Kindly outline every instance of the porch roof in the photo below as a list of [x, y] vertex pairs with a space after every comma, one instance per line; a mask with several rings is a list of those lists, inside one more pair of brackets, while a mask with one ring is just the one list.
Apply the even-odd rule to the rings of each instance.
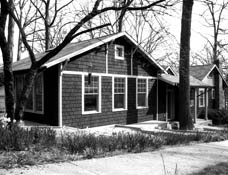
[[[169, 84], [173, 86], [178, 85], [179, 83], [179, 75], [175, 76], [168, 74], [161, 74], [159, 77], [160, 80]], [[206, 84], [190, 75], [190, 86], [195, 87], [211, 87], [211, 85]]]

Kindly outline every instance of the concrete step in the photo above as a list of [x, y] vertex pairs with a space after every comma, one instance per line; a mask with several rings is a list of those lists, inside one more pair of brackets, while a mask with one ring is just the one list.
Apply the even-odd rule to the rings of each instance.
[[197, 119], [196, 122], [197, 125], [210, 126], [212, 125], [212, 120], [211, 120]]

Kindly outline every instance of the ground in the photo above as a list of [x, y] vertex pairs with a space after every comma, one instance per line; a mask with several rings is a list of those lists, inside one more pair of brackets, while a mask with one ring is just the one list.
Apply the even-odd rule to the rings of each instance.
[[175, 175], [175, 171], [180, 175], [184, 174], [184, 175], [193, 173], [201, 170], [209, 166], [215, 165], [222, 162], [227, 162], [228, 158], [228, 141], [219, 142], [198, 144], [185, 145], [168, 147], [164, 147], [161, 149], [152, 152], [148, 152], [133, 154], [127, 154], [110, 157], [70, 162], [55, 164], [50, 164], [39, 166], [29, 167], [25, 168], [9, 170], [0, 170], [0, 175], [17, 175], [21, 174], [26, 175], [34, 174], [41, 175], [59, 175], [63, 174], [72, 175], [114, 175], [118, 174], [125, 175], [165, 175], [163, 174], [171, 175]]

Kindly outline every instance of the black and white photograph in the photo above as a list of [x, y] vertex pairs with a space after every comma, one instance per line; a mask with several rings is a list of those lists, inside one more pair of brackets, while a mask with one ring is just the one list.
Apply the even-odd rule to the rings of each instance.
[[188, 175], [228, 175], [228, 169], [228, 0], [0, 0], [0, 175]]

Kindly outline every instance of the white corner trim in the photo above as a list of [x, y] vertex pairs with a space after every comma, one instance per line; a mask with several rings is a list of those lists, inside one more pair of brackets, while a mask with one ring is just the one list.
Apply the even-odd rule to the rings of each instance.
[[62, 117], [62, 64], [60, 64], [58, 68], [58, 126], [61, 127], [62, 127], [63, 120]]
[[106, 58], [106, 74], [108, 74], [109, 70], [109, 59], [108, 61], [109, 57], [108, 54], [109, 56], [109, 47], [107, 42], [106, 47], [106, 54], [105, 52], [106, 56], [105, 54]]

